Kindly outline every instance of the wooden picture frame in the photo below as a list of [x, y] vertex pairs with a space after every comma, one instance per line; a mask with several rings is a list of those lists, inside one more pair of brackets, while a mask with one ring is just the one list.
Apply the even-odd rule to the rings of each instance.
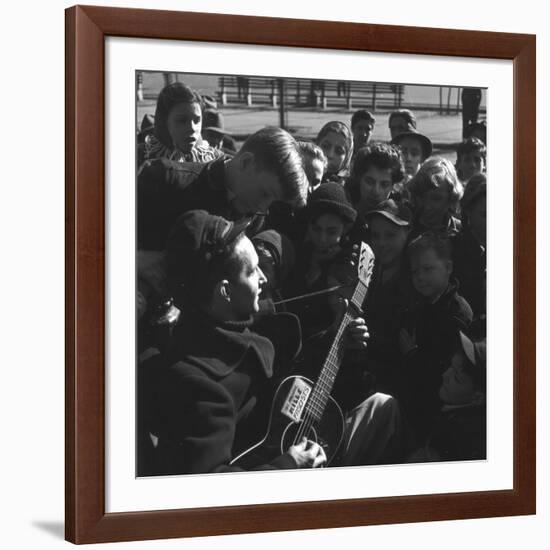
[[[514, 34], [211, 14], [78, 6], [66, 10], [66, 539], [74, 543], [85, 543], [323, 528], [529, 514], [535, 513], [536, 491], [535, 298], [536, 249], [535, 236], [535, 138], [536, 134], [535, 93], [536, 40], [534, 35]], [[415, 54], [422, 54], [512, 60], [514, 69], [514, 246], [514, 312], [513, 489], [481, 492], [237, 506], [123, 513], [105, 513], [105, 101], [105, 37], [113, 36]]]

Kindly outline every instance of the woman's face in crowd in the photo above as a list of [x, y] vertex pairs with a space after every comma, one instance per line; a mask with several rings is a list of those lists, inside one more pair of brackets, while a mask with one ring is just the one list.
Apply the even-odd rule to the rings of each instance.
[[471, 205], [466, 214], [468, 218], [468, 223], [471, 231], [478, 243], [483, 246], [486, 246], [486, 196], [479, 198]]
[[336, 173], [343, 168], [346, 157], [346, 138], [342, 135], [334, 131], [330, 131], [320, 140], [319, 145], [325, 154], [328, 160], [327, 173]]
[[202, 117], [200, 105], [197, 103], [179, 103], [172, 108], [169, 113], [167, 119], [167, 128], [174, 146], [184, 153], [189, 153], [199, 141], [201, 135]]
[[309, 182], [310, 192], [313, 192], [321, 183], [323, 178], [324, 172], [324, 167], [323, 163], [320, 159], [307, 157], [304, 164], [304, 169]]
[[410, 260], [413, 284], [416, 290], [424, 297], [431, 302], [435, 301], [447, 288], [452, 269], [452, 263], [446, 260], [440, 259], [432, 248], [416, 253]]
[[381, 202], [388, 199], [393, 187], [391, 169], [382, 169], [375, 166], [370, 166], [366, 172], [360, 177], [359, 184], [359, 189], [360, 203], [359, 210], [364, 212], [374, 208]]
[[475, 390], [475, 385], [472, 378], [465, 368], [467, 360], [463, 353], [459, 352], [453, 355], [450, 367], [442, 374], [442, 383], [439, 390], [439, 397], [445, 403], [451, 405], [458, 405], [467, 404], [473, 401]]
[[473, 175], [482, 173], [485, 168], [485, 162], [482, 156], [476, 152], [472, 152], [461, 155], [457, 163], [457, 171], [461, 172], [462, 181], [468, 181]]
[[401, 258], [406, 245], [408, 234], [408, 228], [397, 225], [388, 219], [381, 215], [373, 215], [369, 224], [371, 244], [377, 261], [383, 266], [389, 266], [394, 264]]
[[345, 225], [341, 217], [334, 214], [327, 213], [321, 215], [309, 223], [308, 228], [308, 237], [316, 253], [323, 259], [329, 259], [335, 256], [340, 251], [340, 241], [344, 233]]
[[428, 191], [416, 199], [421, 223], [428, 228], [435, 228], [444, 225], [447, 216], [449, 212], [451, 200], [449, 188], [445, 183]]
[[406, 174], [412, 176], [416, 175], [423, 161], [422, 157], [423, 153], [422, 147], [420, 141], [414, 137], [405, 137], [400, 143]]
[[237, 277], [230, 282], [229, 291], [231, 309], [235, 320], [240, 320], [247, 319], [252, 314], [258, 312], [259, 308], [259, 299], [262, 288], [267, 281], [266, 277], [260, 268], [258, 256], [252, 243], [246, 236], [237, 243], [235, 251], [241, 265], [241, 269]]

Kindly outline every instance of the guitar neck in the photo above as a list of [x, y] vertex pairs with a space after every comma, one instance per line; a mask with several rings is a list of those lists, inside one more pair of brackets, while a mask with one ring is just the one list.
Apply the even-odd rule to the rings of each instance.
[[367, 287], [363, 282], [359, 280], [349, 304], [343, 317], [340, 322], [334, 339], [318, 378], [315, 384], [307, 406], [310, 414], [316, 421], [320, 420], [325, 410], [326, 406], [334, 385], [335, 380], [341, 365], [345, 349], [344, 333], [350, 322], [357, 317], [357, 312], [360, 312], [367, 292]]

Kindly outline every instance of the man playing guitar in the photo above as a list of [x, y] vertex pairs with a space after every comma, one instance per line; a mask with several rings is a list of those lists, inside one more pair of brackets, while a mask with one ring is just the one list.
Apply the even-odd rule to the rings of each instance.
[[[262, 435], [266, 417], [259, 412], [266, 403], [270, 381], [281, 374], [273, 371], [276, 352], [271, 340], [251, 330], [253, 315], [258, 312], [259, 293], [267, 280], [258, 265], [258, 257], [251, 242], [245, 235], [246, 224], [231, 222], [203, 211], [190, 211], [179, 218], [171, 232], [166, 248], [166, 260], [170, 284], [176, 303], [182, 306], [185, 316], [178, 326], [165, 357], [164, 366], [158, 370], [151, 400], [154, 405], [154, 435], [157, 442], [155, 475], [225, 472], [246, 469], [250, 470], [315, 468], [326, 464], [327, 456], [322, 446], [305, 432], [297, 437], [273, 456], [244, 465], [235, 462], [235, 458]], [[346, 331], [355, 346], [365, 346], [368, 335], [364, 320], [358, 317], [348, 324]], [[362, 417], [356, 414], [347, 424], [346, 429], [351, 433], [365, 433], [364, 427], [358, 430]], [[351, 447], [345, 439], [344, 448]]]

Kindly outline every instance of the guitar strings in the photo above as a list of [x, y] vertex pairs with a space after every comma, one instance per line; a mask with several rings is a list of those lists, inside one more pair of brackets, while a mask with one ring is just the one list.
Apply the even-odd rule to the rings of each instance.
[[[297, 433], [297, 437], [294, 444], [300, 441], [304, 435], [308, 433], [316, 420], [320, 420], [319, 413], [325, 408], [329, 393], [326, 388], [324, 391], [327, 397], [323, 397], [322, 392], [316, 389], [326, 384], [327, 389], [329, 385], [324, 379], [322, 374], [310, 398], [301, 426]], [[337, 346], [332, 346], [327, 357], [327, 360], [337, 361], [342, 344], [341, 339], [342, 334], [352, 318], [349, 312], [346, 312], [343, 318], [334, 341], [339, 343]]]
[[[331, 381], [324, 380], [324, 373], [321, 374], [318, 381], [306, 406], [306, 412], [294, 439], [293, 445], [295, 445], [309, 432], [316, 420], [320, 421], [322, 416], [318, 413], [323, 412], [329, 397], [332, 387], [335, 377], [333, 372], [330, 372], [333, 376]], [[339, 359], [338, 355], [342, 352], [342, 344], [341, 340], [342, 334], [354, 317], [351, 314], [350, 307], [353, 305], [360, 310], [363, 302], [366, 296], [367, 286], [358, 284], [341, 321], [338, 330], [328, 354], [325, 363], [330, 359], [337, 364], [339, 364]], [[317, 392], [317, 387], [322, 387], [323, 385], [327, 386], [322, 390]], [[315, 408], [318, 408], [314, 412], [310, 412]], [[337, 341], [338, 345], [334, 346]], [[317, 420], [316, 416], [320, 416]], [[323, 390], [325, 394], [323, 397]]]

